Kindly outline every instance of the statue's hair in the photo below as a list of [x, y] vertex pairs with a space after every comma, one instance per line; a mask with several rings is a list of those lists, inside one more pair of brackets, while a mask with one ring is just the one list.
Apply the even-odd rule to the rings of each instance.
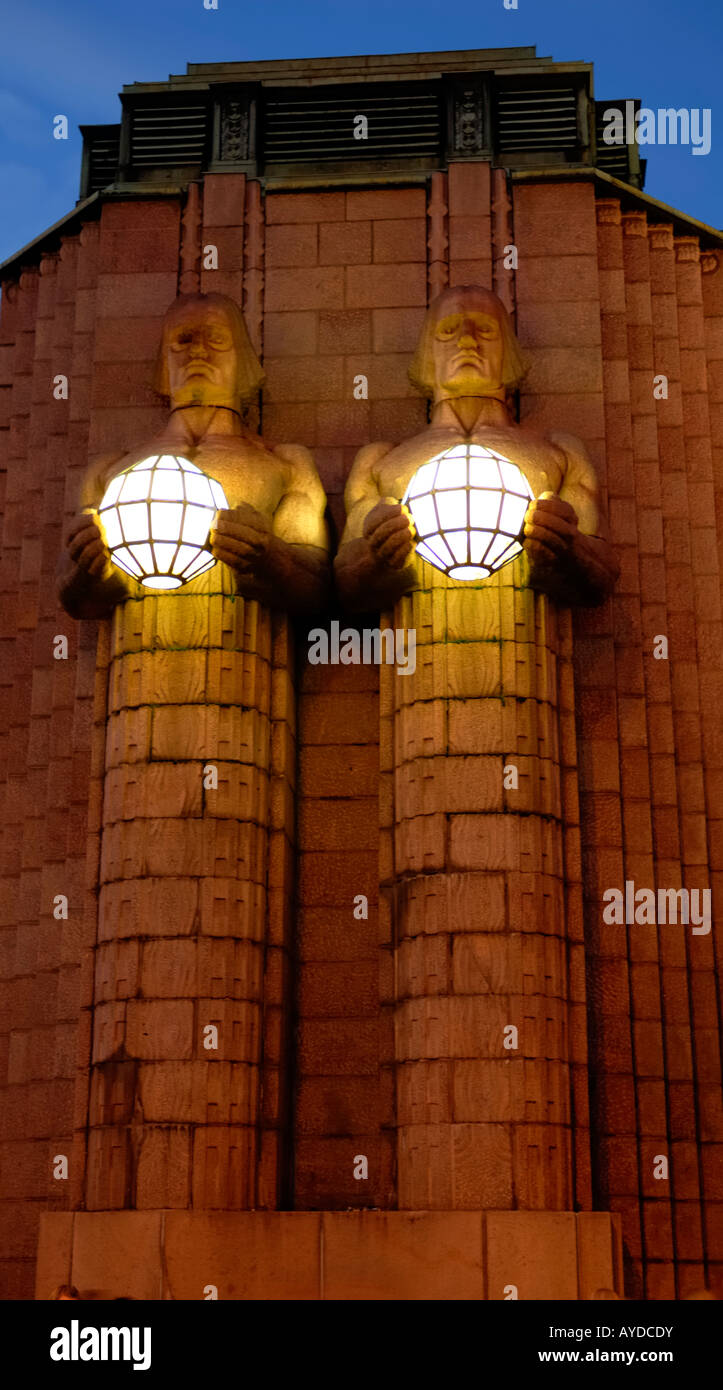
[[499, 322], [503, 341], [502, 384], [511, 391], [519, 384], [527, 373], [528, 367], [514, 332], [508, 312], [500, 298], [490, 290], [479, 286], [457, 286], [447, 288], [432, 301], [425, 316], [417, 346], [408, 374], [411, 384], [429, 399], [433, 396], [435, 388], [435, 372], [433, 350], [435, 333], [438, 322], [445, 315], [447, 303], [462, 294], [472, 294], [484, 301], [487, 311], [495, 316]]
[[155, 392], [166, 400], [170, 399], [170, 387], [168, 369], [168, 338], [171, 329], [184, 312], [198, 305], [217, 308], [223, 312], [229, 324], [236, 349], [236, 376], [234, 393], [240, 403], [249, 399], [257, 392], [265, 378], [265, 374], [250, 340], [242, 312], [237, 303], [231, 297], [218, 293], [201, 294], [179, 295], [168, 309], [164, 319], [160, 346], [156, 362], [153, 384]]

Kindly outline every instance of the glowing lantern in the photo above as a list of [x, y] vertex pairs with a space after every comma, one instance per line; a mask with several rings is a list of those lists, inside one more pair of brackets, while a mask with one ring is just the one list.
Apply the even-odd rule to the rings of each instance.
[[533, 495], [526, 479], [518, 466], [495, 451], [473, 443], [455, 445], [419, 467], [408, 485], [403, 501], [411, 515], [417, 534], [417, 553], [452, 579], [471, 580], [487, 577], [522, 552], [521, 533], [525, 514]]
[[217, 561], [207, 548], [209, 532], [216, 511], [229, 507], [223, 488], [188, 460], [172, 455], [150, 456], [112, 479], [98, 509], [112, 561], [146, 587], [165, 590], [177, 588], [212, 567]]

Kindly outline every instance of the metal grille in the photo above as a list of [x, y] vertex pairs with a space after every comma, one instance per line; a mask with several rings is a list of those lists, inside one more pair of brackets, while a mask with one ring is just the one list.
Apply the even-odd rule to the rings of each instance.
[[205, 150], [207, 120], [205, 104], [197, 102], [148, 106], [135, 106], [132, 111], [131, 146], [131, 164], [135, 167], [158, 167], [202, 164]]
[[91, 137], [88, 144], [88, 170], [86, 196], [111, 184], [116, 180], [118, 167], [120, 127], [116, 126], [113, 131]]
[[[625, 114], [626, 106], [624, 101], [596, 102], [596, 167], [608, 174], [626, 182], [631, 182], [630, 151], [628, 144], [606, 144], [603, 138], [603, 132], [607, 124], [603, 119], [604, 110], [615, 108], [619, 109]], [[635, 102], [636, 110], [641, 103]]]
[[[264, 118], [264, 155], [267, 162], [314, 162], [438, 155], [441, 135], [440, 97], [438, 92], [428, 89], [420, 91], [416, 84], [413, 92], [386, 87], [383, 92], [360, 87], [356, 95], [336, 94], [329, 88], [318, 89], [310, 96], [269, 94], [266, 100]], [[367, 139], [354, 138], [354, 117], [362, 115], [368, 120]]]
[[543, 150], [573, 151], [579, 144], [576, 89], [570, 86], [554, 87], [548, 84], [542, 87], [504, 84], [497, 89], [495, 102], [498, 149], [503, 153]]

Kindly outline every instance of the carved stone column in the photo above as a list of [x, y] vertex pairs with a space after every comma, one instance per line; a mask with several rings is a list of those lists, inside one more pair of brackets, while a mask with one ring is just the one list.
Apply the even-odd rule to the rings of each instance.
[[[262, 1115], [261, 1066], [266, 1050], [267, 1087], [280, 1067], [280, 999], [270, 1001], [264, 1018], [264, 965], [267, 946], [267, 888], [271, 863], [277, 903], [276, 955], [283, 954], [283, 901], [290, 891], [284, 867], [290, 856], [271, 841], [284, 833], [283, 787], [273, 832], [270, 793], [274, 762], [283, 782], [291, 709], [285, 647], [287, 620], [224, 589], [230, 580], [225, 566], [218, 565], [180, 592], [129, 599], [118, 606], [113, 617], [103, 821], [86, 1201], [89, 1208], [158, 1207], [245, 1208], [277, 1204], [276, 1136], [260, 1171]], [[273, 670], [273, 637], [284, 664]], [[275, 961], [279, 981], [284, 975], [283, 962]]]
[[390, 788], [386, 858], [382, 873], [393, 959], [399, 1207], [410, 1209], [571, 1209], [573, 1205], [568, 1052], [568, 996], [557, 684], [558, 621], [552, 604], [527, 586], [524, 556], [480, 584], [455, 584], [424, 563], [421, 590], [396, 603], [394, 626], [416, 629], [417, 669], [412, 677], [382, 665], [382, 713], [386, 731], [385, 762]]

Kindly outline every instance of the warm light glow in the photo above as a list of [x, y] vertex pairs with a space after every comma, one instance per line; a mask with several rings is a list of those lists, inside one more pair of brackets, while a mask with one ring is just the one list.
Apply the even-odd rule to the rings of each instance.
[[417, 534], [417, 554], [451, 578], [461, 580], [484, 579], [522, 552], [520, 536], [525, 514], [533, 495], [526, 479], [517, 465], [491, 449], [471, 443], [455, 445], [419, 467], [409, 483], [402, 502], [410, 512]]
[[179, 456], [163, 455], [149, 457], [116, 476], [109, 485], [99, 508], [99, 515], [113, 562], [148, 588], [166, 590], [179, 587], [212, 567], [217, 562], [206, 548], [210, 529], [215, 513], [229, 507], [224, 491], [217, 481], [208, 477], [191, 462]]

